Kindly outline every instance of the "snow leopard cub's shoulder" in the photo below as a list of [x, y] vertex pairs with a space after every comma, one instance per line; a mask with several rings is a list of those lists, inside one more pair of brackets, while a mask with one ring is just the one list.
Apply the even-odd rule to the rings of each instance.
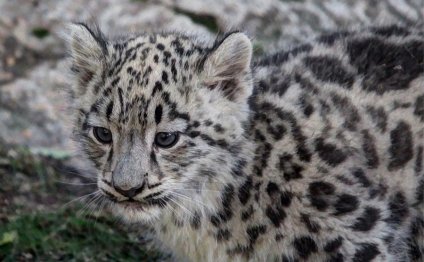
[[98, 170], [98, 188], [112, 204], [113, 212], [128, 221], [149, 223], [154, 227], [158, 237], [178, 255], [196, 261], [345, 261], [380, 261], [419, 260], [422, 254], [423, 214], [424, 80], [424, 37], [422, 31], [399, 26], [373, 27], [358, 31], [341, 31], [321, 36], [313, 42], [251, 62], [252, 46], [249, 39], [242, 33], [234, 32], [219, 37], [214, 43], [206, 43], [182, 34], [161, 34], [139, 35], [117, 40], [107, 40], [98, 29], [79, 24], [72, 26], [70, 41], [75, 82], [71, 91], [75, 118], [74, 135]]

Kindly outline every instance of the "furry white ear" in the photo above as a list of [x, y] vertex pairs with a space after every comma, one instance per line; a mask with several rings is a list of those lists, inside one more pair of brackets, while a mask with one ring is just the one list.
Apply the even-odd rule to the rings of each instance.
[[81, 85], [87, 84], [98, 70], [102, 67], [105, 62], [105, 57], [107, 53], [107, 43], [103, 35], [97, 27], [93, 29], [84, 24], [80, 23], [81, 24], [73, 24], [69, 25], [70, 36], [67, 38], [70, 45], [72, 61], [72, 69], [78, 76]]
[[205, 77], [204, 81], [205, 85], [211, 89], [220, 89], [226, 97], [232, 100], [245, 93], [246, 90], [241, 90], [245, 87], [251, 89], [251, 85], [245, 81], [250, 81], [249, 77], [246, 78], [250, 71], [250, 66], [252, 54], [252, 45], [248, 37], [242, 33], [236, 32], [228, 35], [222, 40], [217, 42], [210, 53], [208, 54], [204, 63], [204, 67]]

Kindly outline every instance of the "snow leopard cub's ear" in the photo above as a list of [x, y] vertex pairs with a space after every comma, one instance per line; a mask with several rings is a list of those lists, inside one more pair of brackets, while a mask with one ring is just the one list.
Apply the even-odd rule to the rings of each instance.
[[82, 23], [76, 23], [69, 25], [69, 36], [66, 37], [69, 43], [72, 62], [72, 71], [77, 75], [80, 88], [84, 88], [96, 73], [103, 69], [107, 53], [107, 41], [97, 26], [90, 27]]
[[249, 39], [245, 34], [238, 32], [228, 33], [223, 39], [217, 41], [209, 53], [205, 57], [203, 69], [205, 74], [204, 83], [209, 89], [220, 90], [224, 95], [228, 99], [236, 102], [240, 102], [246, 99], [251, 93], [252, 85], [251, 87], [250, 67], [252, 52], [252, 45]]

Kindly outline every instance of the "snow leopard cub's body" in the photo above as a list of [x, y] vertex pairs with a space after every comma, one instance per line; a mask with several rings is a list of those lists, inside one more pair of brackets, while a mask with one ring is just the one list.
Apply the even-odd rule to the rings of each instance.
[[113, 41], [106, 41], [99, 31], [81, 24], [72, 26], [71, 44], [73, 67], [76, 79], [73, 91], [73, 105], [76, 109], [75, 135], [99, 171], [98, 187], [113, 204], [114, 213], [129, 221], [151, 223], [158, 237], [179, 256], [195, 261], [399, 261], [420, 260], [423, 236], [423, 213], [424, 81], [424, 34], [411, 28], [392, 26], [325, 35], [308, 44], [258, 60], [251, 65], [251, 43], [242, 33], [229, 33], [211, 45], [183, 35], [171, 34], [144, 35]]

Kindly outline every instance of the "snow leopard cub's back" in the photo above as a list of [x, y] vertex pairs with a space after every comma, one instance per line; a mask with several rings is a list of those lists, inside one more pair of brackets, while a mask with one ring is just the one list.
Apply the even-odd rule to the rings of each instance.
[[206, 44], [195, 38], [176, 34], [141, 35], [114, 41], [105, 39], [100, 32], [81, 24], [73, 26], [71, 40], [73, 70], [76, 76], [73, 91], [73, 105], [76, 109], [75, 133], [84, 150], [99, 170], [98, 181], [99, 190], [113, 203], [113, 212], [129, 221], [144, 221], [153, 225], [159, 238], [179, 255], [195, 261], [249, 260], [262, 261], [337, 261], [350, 260], [354, 261], [420, 259], [423, 221], [422, 213], [423, 181], [424, 111], [423, 32], [397, 26], [369, 28], [361, 31], [344, 31], [322, 36], [315, 41], [284, 52], [259, 59], [251, 65], [251, 43], [245, 35], [236, 32], [227, 34], [211, 44]]

